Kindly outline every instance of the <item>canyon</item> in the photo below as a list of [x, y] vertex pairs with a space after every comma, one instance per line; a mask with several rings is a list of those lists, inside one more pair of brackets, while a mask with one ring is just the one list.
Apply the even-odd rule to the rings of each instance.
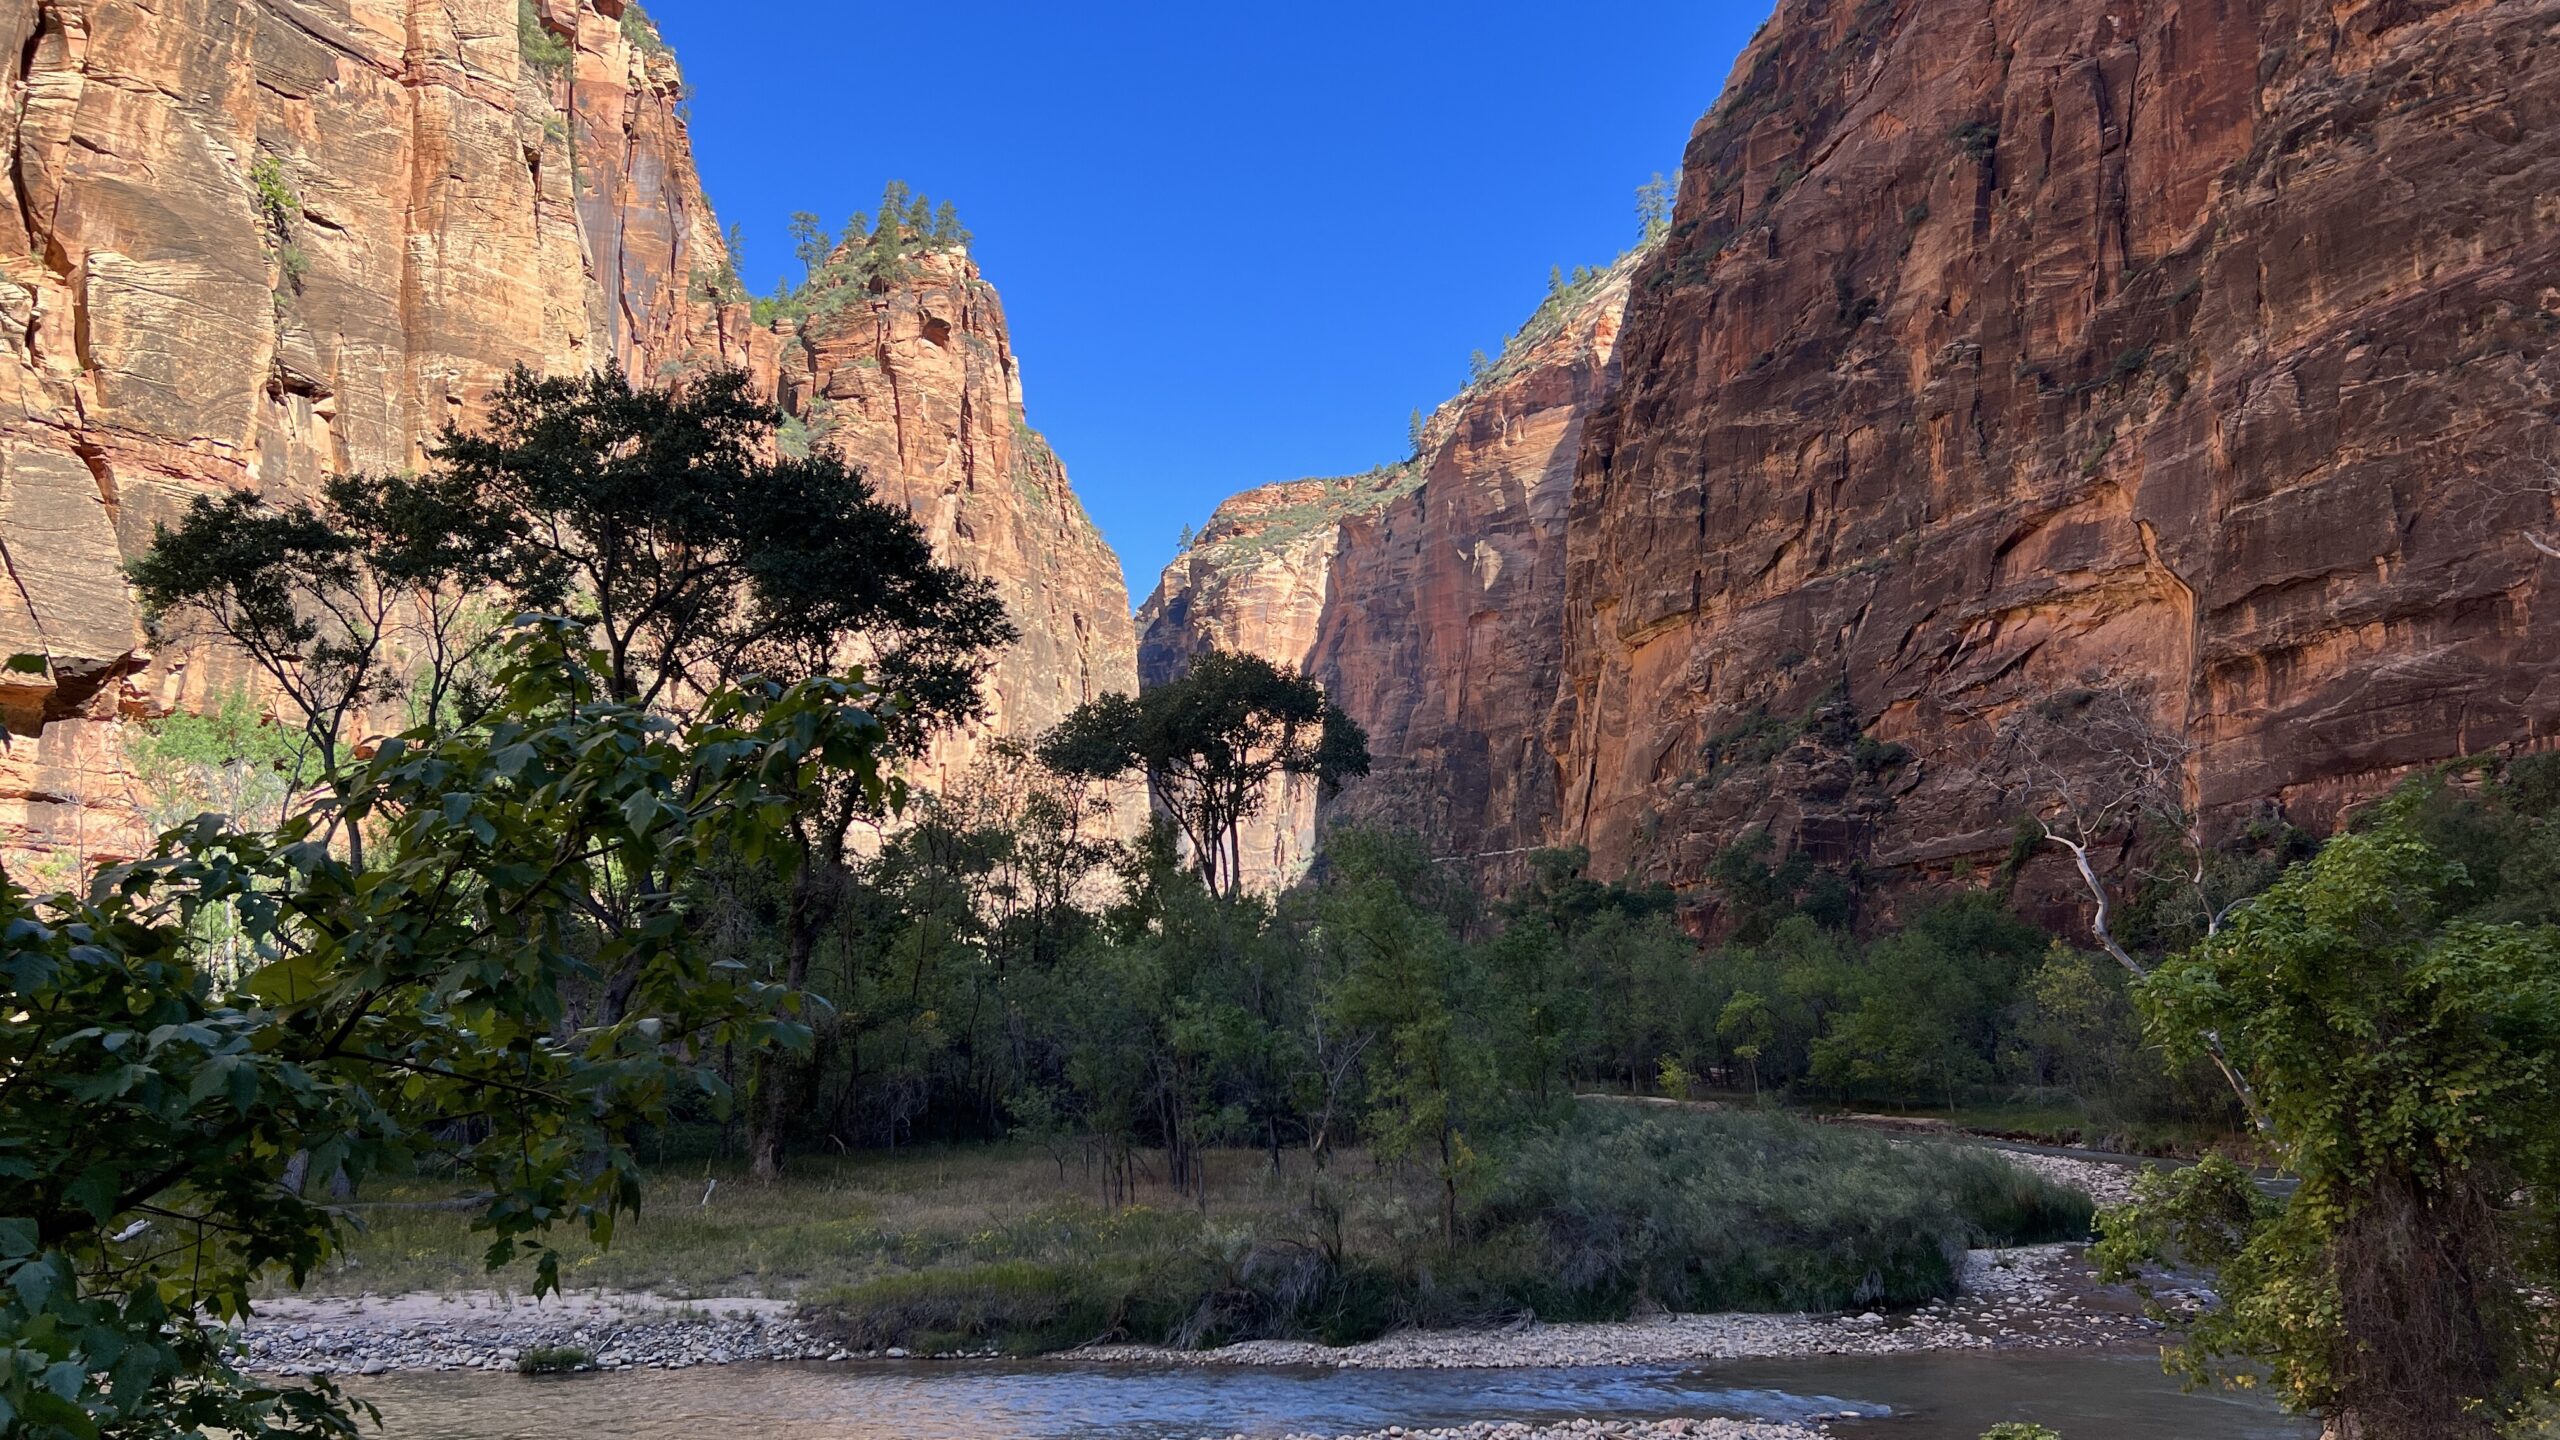
[[[2560, 716], [2560, 565], [2537, 544], [2560, 511], [2560, 8], [2540, 0], [1920, 5], [1900, 0], [1785, 0], [1689, 138], [1672, 226], [1577, 333], [1442, 409], [1420, 486], [1284, 547], [1238, 548], [1227, 538], [1280, 496], [1242, 496], [1172, 568], [1146, 615], [1145, 655], [1240, 643], [1305, 666], [1371, 731], [1379, 771], [1313, 816], [1305, 799], [1274, 807], [1282, 829], [1386, 819], [1417, 828], [1441, 855], [1499, 864], [1529, 845], [1586, 846], [1595, 872], [1670, 882], [1706, 906], [1715, 859], [1749, 835], [1900, 884], [1977, 875], [2010, 855], [2018, 818], [2103, 815], [2150, 769], [2210, 834], [2278, 820], [2321, 834], [2408, 772], [2458, 756], [2550, 748]], [[2068, 897], [2061, 853], [2044, 846], [2029, 883]]]
[[[1314, 675], [1368, 733], [1373, 770], [1323, 807], [1322, 822], [1385, 825], [1428, 836], [1453, 858], [1511, 860], [1545, 842], [1555, 777], [1540, 742], [1562, 657], [1566, 516], [1583, 427], [1615, 382], [1614, 350], [1640, 251], [1549, 299], [1481, 376], [1422, 423], [1415, 457], [1370, 475], [1265, 486], [1226, 500], [1139, 610], [1141, 675], [1149, 685], [1177, 676], [1188, 656], [1210, 646], [1250, 651]], [[1280, 888], [1302, 876], [1316, 853], [1320, 806], [1311, 784], [1285, 786], [1241, 827], [1248, 884]]]
[[995, 583], [1023, 637], [996, 661], [985, 724], [940, 746], [919, 768], [927, 784], [946, 782], [998, 737], [1033, 735], [1088, 697], [1135, 685], [1134, 642], [1120, 570], [1026, 413], [1001, 305], [964, 251], [926, 257], [900, 281], [805, 324], [757, 325], [748, 302], [717, 284], [731, 257], [693, 164], [678, 60], [641, 11], [619, 0], [35, 0], [0, 8], [0, 50], [20, 61], [0, 82], [1, 148], [13, 181], [0, 203], [0, 543], [12, 585], [0, 604], [0, 707], [11, 741], [0, 763], [0, 847], [78, 867], [143, 845], [123, 738], [130, 721], [205, 704], [250, 678], [239, 660], [180, 634], [153, 636], [121, 573], [193, 496], [243, 490], [288, 500], [332, 473], [412, 467], [447, 423], [468, 424], [511, 366], [558, 375], [614, 364], [655, 383], [717, 365], [745, 368], [789, 412], [917, 514], [944, 558]]
[[993, 580], [1023, 635], [992, 670], [986, 721], [916, 767], [930, 789], [1098, 695], [1167, 679], [1206, 646], [1252, 650], [1315, 675], [1370, 735], [1374, 772], [1320, 806], [1311, 791], [1276, 794], [1243, 843], [1262, 887], [1302, 875], [1328, 825], [1390, 823], [1499, 878], [1541, 846], [1583, 846], [1596, 873], [1670, 882], [1704, 905], [1715, 862], [1746, 836], [1884, 877], [1937, 882], [2003, 863], [2020, 817], [2105, 809], [2138, 748], [2209, 831], [2281, 820], [2319, 834], [2411, 770], [2465, 754], [2548, 748], [2560, 710], [2552, 559], [2532, 538], [2560, 529], [2560, 0], [2234, 0], [2224, 5], [1786, 0], [1692, 133], [1664, 233], [1555, 294], [1469, 386], [1418, 426], [1413, 455], [1363, 475], [1268, 485], [1226, 501], [1131, 620], [1117, 563], [1028, 415], [1000, 300], [962, 248], [803, 320], [766, 323], [728, 286], [729, 250], [693, 166], [678, 57], [622, 0], [89, 0], [41, 0], [0, 13], [8, 189], [0, 195], [0, 656], [0, 842], [13, 851], [113, 857], [140, 847], [125, 727], [244, 684], [236, 659], [145, 623], [120, 570], [191, 497], [237, 489], [287, 499], [332, 473], [411, 466], [515, 364], [560, 374], [612, 363], [657, 382], [731, 365], [919, 517], [946, 558]]

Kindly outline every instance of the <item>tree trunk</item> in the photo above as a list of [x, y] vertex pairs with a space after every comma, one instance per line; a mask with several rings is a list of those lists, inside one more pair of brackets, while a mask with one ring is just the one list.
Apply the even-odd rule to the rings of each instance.
[[[806, 1068], [800, 1057], [767, 1045], [755, 1055], [748, 1107], [750, 1174], [760, 1185], [778, 1181], [782, 1170], [782, 1139], [795, 1097], [803, 1087]], [[795, 995], [806, 987], [818, 941], [831, 911], [837, 845], [824, 852], [804, 839], [784, 923], [786, 948], [785, 985]]]

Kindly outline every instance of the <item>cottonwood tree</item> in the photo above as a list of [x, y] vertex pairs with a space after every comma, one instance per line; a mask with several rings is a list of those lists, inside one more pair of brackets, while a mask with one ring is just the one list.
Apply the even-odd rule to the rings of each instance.
[[[2049, 844], [2065, 852], [2091, 902], [2090, 930], [2108, 956], [2137, 979], [2153, 969], [2121, 940], [2113, 923], [2119, 905], [2101, 865], [2106, 851], [2128, 856], [2150, 832], [2172, 835], [2178, 863], [2173, 878], [2197, 910], [2205, 937], [2214, 936], [2243, 895], [2226, 893], [2200, 818], [2183, 803], [2186, 773], [2195, 751], [2193, 742], [2154, 723], [2145, 692], [2136, 685], [2098, 682], [2070, 689], [2011, 711], [1994, 725], [1990, 760], [2000, 787], [2020, 809], [2020, 838], [2023, 848]], [[2248, 1115], [2263, 1130], [2265, 1121], [2247, 1079], [2224, 1058], [2218, 1037], [2206, 1033], [2201, 1045]]]
[[2560, 1177], [2560, 872], [2560, 764], [2547, 755], [2505, 766], [2462, 766], [2411, 785], [2234, 913], [2213, 936], [2166, 962], [2136, 990], [2152, 1038], [2179, 1053], [2218, 1035], [2223, 1056], [2255, 1081], [2279, 1155], [2301, 1184], [2277, 1203], [2228, 1162], [2143, 1179], [2132, 1207], [2106, 1215], [2100, 1260], [2117, 1277], [2164, 1256], [2217, 1267], [2216, 1297], [2172, 1356], [2195, 1378], [2266, 1372], [2290, 1404], [2322, 1414], [2339, 1440], [2486, 1440], [2519, 1419], [2547, 1420], [2555, 1370], [2545, 1299], [2560, 1273], [2551, 1247]]
[[1442, 1244], [1455, 1251], [1461, 1191], [1484, 1166], [1477, 1145], [1497, 1103], [1500, 1071], [1491, 1036], [1472, 1007], [1485, 986], [1474, 957], [1452, 934], [1444, 919], [1416, 900], [1434, 889], [1430, 862], [1410, 839], [1358, 830], [1338, 837], [1317, 902], [1313, 940], [1328, 978], [1322, 1002], [1337, 1028], [1367, 1038], [1365, 1133], [1381, 1159], [1424, 1158], [1440, 1191]]
[[1277, 782], [1312, 779], [1327, 798], [1345, 779], [1366, 774], [1370, 763], [1362, 727], [1331, 703], [1317, 683], [1250, 654], [1212, 649], [1196, 657], [1183, 677], [1132, 696], [1114, 693], [1080, 706], [1039, 742], [1038, 759], [1062, 776], [1111, 781], [1135, 771], [1144, 774], [1154, 807], [1173, 818], [1187, 844], [1193, 865], [1212, 894], [1231, 897], [1241, 886], [1240, 830], [1244, 821], [1265, 809]]
[[[494, 627], [472, 625], [475, 596], [496, 577], [491, 567], [506, 536], [504, 522], [478, 509], [460, 486], [428, 477], [354, 475], [331, 478], [315, 499], [272, 506], [245, 492], [196, 499], [176, 527], [158, 526], [153, 550], [129, 565], [129, 574], [156, 628], [179, 616], [195, 616], [252, 663], [286, 703], [305, 745], [297, 767], [316, 774], [335, 774], [367, 716], [413, 689], [427, 713], [439, 711], [494, 635]], [[402, 661], [415, 656], [419, 673], [403, 674]]]
[[[983, 713], [979, 681], [993, 650], [1016, 636], [989, 584], [936, 560], [921, 526], [832, 451], [778, 455], [780, 412], [754, 396], [743, 373], [718, 370], [669, 389], [635, 386], [619, 369], [549, 378], [518, 368], [499, 387], [478, 429], [449, 428], [431, 449], [425, 476], [355, 476], [333, 482], [320, 502], [269, 508], [244, 495], [197, 503], [133, 570], [154, 613], [202, 612], [279, 684], [333, 762], [345, 728], [405, 688], [423, 688], [429, 714], [462, 689], [479, 651], [456, 638], [467, 606], [566, 616], [594, 646], [606, 696], [656, 712], [686, 717], [749, 676], [787, 683], [842, 672], [858, 657], [869, 683], [899, 698], [877, 712], [891, 756], [914, 756], [938, 733]], [[816, 776], [787, 816], [796, 843], [780, 960], [783, 983], [799, 990], [832, 912], [852, 826], [904, 798], [899, 786], [878, 790]], [[778, 1171], [780, 1122], [801, 1087], [792, 1058], [759, 1056], [748, 1125], [757, 1175]], [[616, 933], [634, 923], [666, 878], [644, 870], [603, 873], [587, 901], [594, 920]], [[430, 617], [421, 677], [403, 675], [391, 640], [403, 614]], [[633, 974], [610, 975], [601, 1002], [609, 1013], [628, 1003]]]

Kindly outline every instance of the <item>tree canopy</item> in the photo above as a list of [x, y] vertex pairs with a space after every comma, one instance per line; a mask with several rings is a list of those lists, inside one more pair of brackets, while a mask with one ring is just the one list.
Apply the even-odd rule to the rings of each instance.
[[407, 687], [445, 699], [506, 611], [569, 614], [592, 634], [608, 693], [618, 700], [679, 707], [749, 674], [795, 679], [826, 673], [859, 644], [878, 683], [903, 695], [893, 742], [912, 750], [934, 729], [980, 713], [977, 681], [989, 651], [1015, 635], [989, 585], [937, 561], [919, 524], [832, 452], [778, 457], [772, 440], [782, 418], [737, 371], [712, 372], [671, 390], [636, 386], [618, 370], [549, 378], [519, 368], [500, 385], [481, 429], [449, 428], [432, 448], [426, 475], [357, 475], [331, 481], [317, 501], [270, 506], [244, 494], [196, 501], [131, 572], [153, 615], [200, 614], [272, 676], [318, 734], [325, 768], [349, 724]]
[[2339, 1435], [2417, 1440], [2484, 1436], [2549, 1387], [2551, 1356], [2531, 1296], [2560, 1278], [2551, 1238], [2560, 1226], [2560, 886], [2560, 759], [2540, 757], [2481, 774], [2435, 777], [2404, 791], [2235, 911], [2216, 933], [2159, 968], [2138, 990], [2154, 1040], [2192, 1055], [2210, 1033], [2256, 1088], [2285, 1164], [2302, 1183], [2284, 1204], [2265, 1202], [2233, 1166], [2205, 1167], [2147, 1181], [2134, 1207], [2108, 1216], [2106, 1257], [2118, 1272], [2169, 1252], [2222, 1268], [2219, 1303], [2191, 1329], [2185, 1363], [2201, 1376], [2225, 1359], [2269, 1367], [2289, 1402], [2328, 1415]]
[[1316, 682], [1251, 654], [1213, 649], [1195, 657], [1184, 676], [1133, 697], [1113, 693], [1079, 707], [1040, 741], [1038, 757], [1060, 774], [1101, 781], [1143, 772], [1153, 801], [1174, 819], [1188, 845], [1193, 863], [1213, 894], [1233, 894], [1240, 882], [1239, 834], [1243, 821], [1266, 807], [1274, 781], [1310, 778], [1327, 797], [1346, 779], [1368, 773], [1369, 757], [1362, 727], [1332, 704]]

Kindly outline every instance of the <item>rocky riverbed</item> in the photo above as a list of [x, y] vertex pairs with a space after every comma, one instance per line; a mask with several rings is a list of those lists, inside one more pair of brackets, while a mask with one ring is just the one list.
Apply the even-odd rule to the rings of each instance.
[[[1546, 1425], [1511, 1422], [1484, 1422], [1453, 1428], [1431, 1429], [1391, 1428], [1387, 1430], [1330, 1436], [1292, 1433], [1277, 1440], [1822, 1440], [1822, 1431], [1791, 1424], [1710, 1419], [1674, 1419], [1658, 1421], [1578, 1420]], [[1238, 1434], [1226, 1440], [1272, 1440]]]
[[848, 1353], [797, 1322], [788, 1302], [746, 1297], [685, 1301], [610, 1293], [555, 1297], [544, 1302], [488, 1294], [272, 1301], [242, 1334], [249, 1364], [254, 1369], [285, 1375], [316, 1373], [376, 1375], [398, 1370], [513, 1370], [527, 1352], [575, 1350], [598, 1369], [662, 1368], [755, 1361], [851, 1358]]
[[[2091, 1347], [2144, 1341], [2158, 1334], [2128, 1291], [2096, 1285], [2079, 1246], [2050, 1245], [1970, 1254], [1958, 1298], [1897, 1315], [1666, 1314], [1620, 1322], [1517, 1326], [1495, 1331], [1411, 1332], [1340, 1348], [1305, 1342], [1255, 1341], [1201, 1352], [1115, 1344], [1075, 1352], [1086, 1360], [1191, 1365], [1313, 1365], [1364, 1368], [1484, 1368], [1633, 1364], [1938, 1350]], [[543, 1301], [488, 1295], [283, 1300], [266, 1304], [242, 1334], [250, 1367], [273, 1374], [379, 1374], [396, 1370], [512, 1370], [528, 1351], [569, 1349], [601, 1369], [675, 1369], [749, 1361], [906, 1358], [903, 1351], [850, 1352], [798, 1320], [790, 1301], [758, 1297], [670, 1300], [648, 1295], [590, 1292]], [[2128, 1166], [2042, 1154], [2002, 1152], [2005, 1159], [2112, 1203], [2123, 1198], [2134, 1172]], [[1638, 1428], [1611, 1432], [1519, 1431], [1523, 1437], [1591, 1433], [1753, 1436], [1754, 1430], [1673, 1432]]]

